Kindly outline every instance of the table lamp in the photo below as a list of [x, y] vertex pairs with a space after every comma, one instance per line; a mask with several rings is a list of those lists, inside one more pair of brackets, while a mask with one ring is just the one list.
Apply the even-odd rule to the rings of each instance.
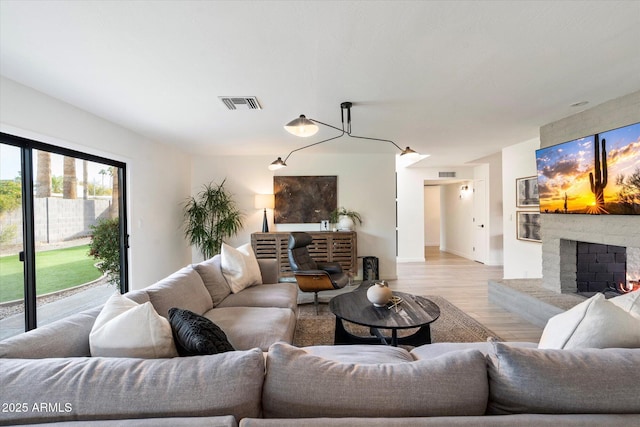
[[274, 194], [256, 194], [255, 197], [254, 204], [256, 209], [264, 209], [263, 221], [262, 232], [269, 232], [266, 208], [273, 209], [275, 204]]

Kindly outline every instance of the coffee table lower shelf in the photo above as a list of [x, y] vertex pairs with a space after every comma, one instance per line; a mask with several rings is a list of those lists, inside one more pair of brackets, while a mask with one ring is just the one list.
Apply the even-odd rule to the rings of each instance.
[[396, 346], [403, 345], [418, 346], [431, 343], [431, 338], [430, 327], [428, 324], [422, 326], [414, 333], [408, 336], [398, 337], [398, 328], [391, 329], [391, 337], [385, 336], [378, 328], [370, 327], [371, 337], [363, 337], [352, 334], [345, 329], [342, 319], [336, 317], [334, 341], [335, 345], [362, 344], [375, 344]]

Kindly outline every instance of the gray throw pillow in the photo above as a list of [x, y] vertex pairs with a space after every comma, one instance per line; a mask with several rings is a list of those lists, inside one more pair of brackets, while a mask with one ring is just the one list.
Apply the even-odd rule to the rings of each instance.
[[180, 356], [185, 356], [208, 355], [221, 353], [235, 350], [229, 342], [223, 330], [210, 320], [204, 317], [185, 309], [171, 308], [169, 311], [169, 321], [171, 325], [177, 350]]

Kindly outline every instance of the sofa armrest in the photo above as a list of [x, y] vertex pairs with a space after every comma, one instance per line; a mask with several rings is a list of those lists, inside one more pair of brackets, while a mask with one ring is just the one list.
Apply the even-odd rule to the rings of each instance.
[[[111, 357], [50, 358], [41, 360], [5, 359], [1, 361], [0, 380], [8, 402], [27, 402], [29, 410], [38, 402], [59, 402], [63, 410], [15, 411], [1, 414], [0, 424], [7, 425], [64, 422], [82, 422], [102, 419], [119, 420], [112, 425], [128, 425], [127, 420], [134, 418], [205, 417], [232, 416], [236, 419], [260, 416], [261, 398], [265, 366], [263, 353], [257, 348], [247, 351], [233, 351], [212, 355], [163, 359], [146, 359]], [[221, 425], [207, 423], [195, 418], [193, 425]], [[136, 425], [157, 425], [152, 422], [141, 422]]]
[[257, 259], [260, 268], [262, 279], [262, 284], [271, 284], [278, 283], [278, 264], [277, 259], [273, 258], [267, 258], [263, 259]]
[[95, 321], [103, 306], [99, 306], [79, 313], [74, 314], [24, 333], [0, 341], [0, 358], [12, 358], [33, 359], [79, 357], [90, 355], [89, 340], [89, 335]]

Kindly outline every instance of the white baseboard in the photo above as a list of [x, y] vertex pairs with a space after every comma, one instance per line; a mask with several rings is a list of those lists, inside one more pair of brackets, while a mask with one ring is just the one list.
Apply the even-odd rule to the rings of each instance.
[[421, 262], [425, 262], [426, 260], [424, 257], [420, 258], [401, 258], [399, 257], [395, 259], [397, 263], [402, 263]]
[[453, 250], [446, 248], [441, 248], [441, 251], [450, 253], [473, 261], [473, 254], [469, 254], [454, 250]]

